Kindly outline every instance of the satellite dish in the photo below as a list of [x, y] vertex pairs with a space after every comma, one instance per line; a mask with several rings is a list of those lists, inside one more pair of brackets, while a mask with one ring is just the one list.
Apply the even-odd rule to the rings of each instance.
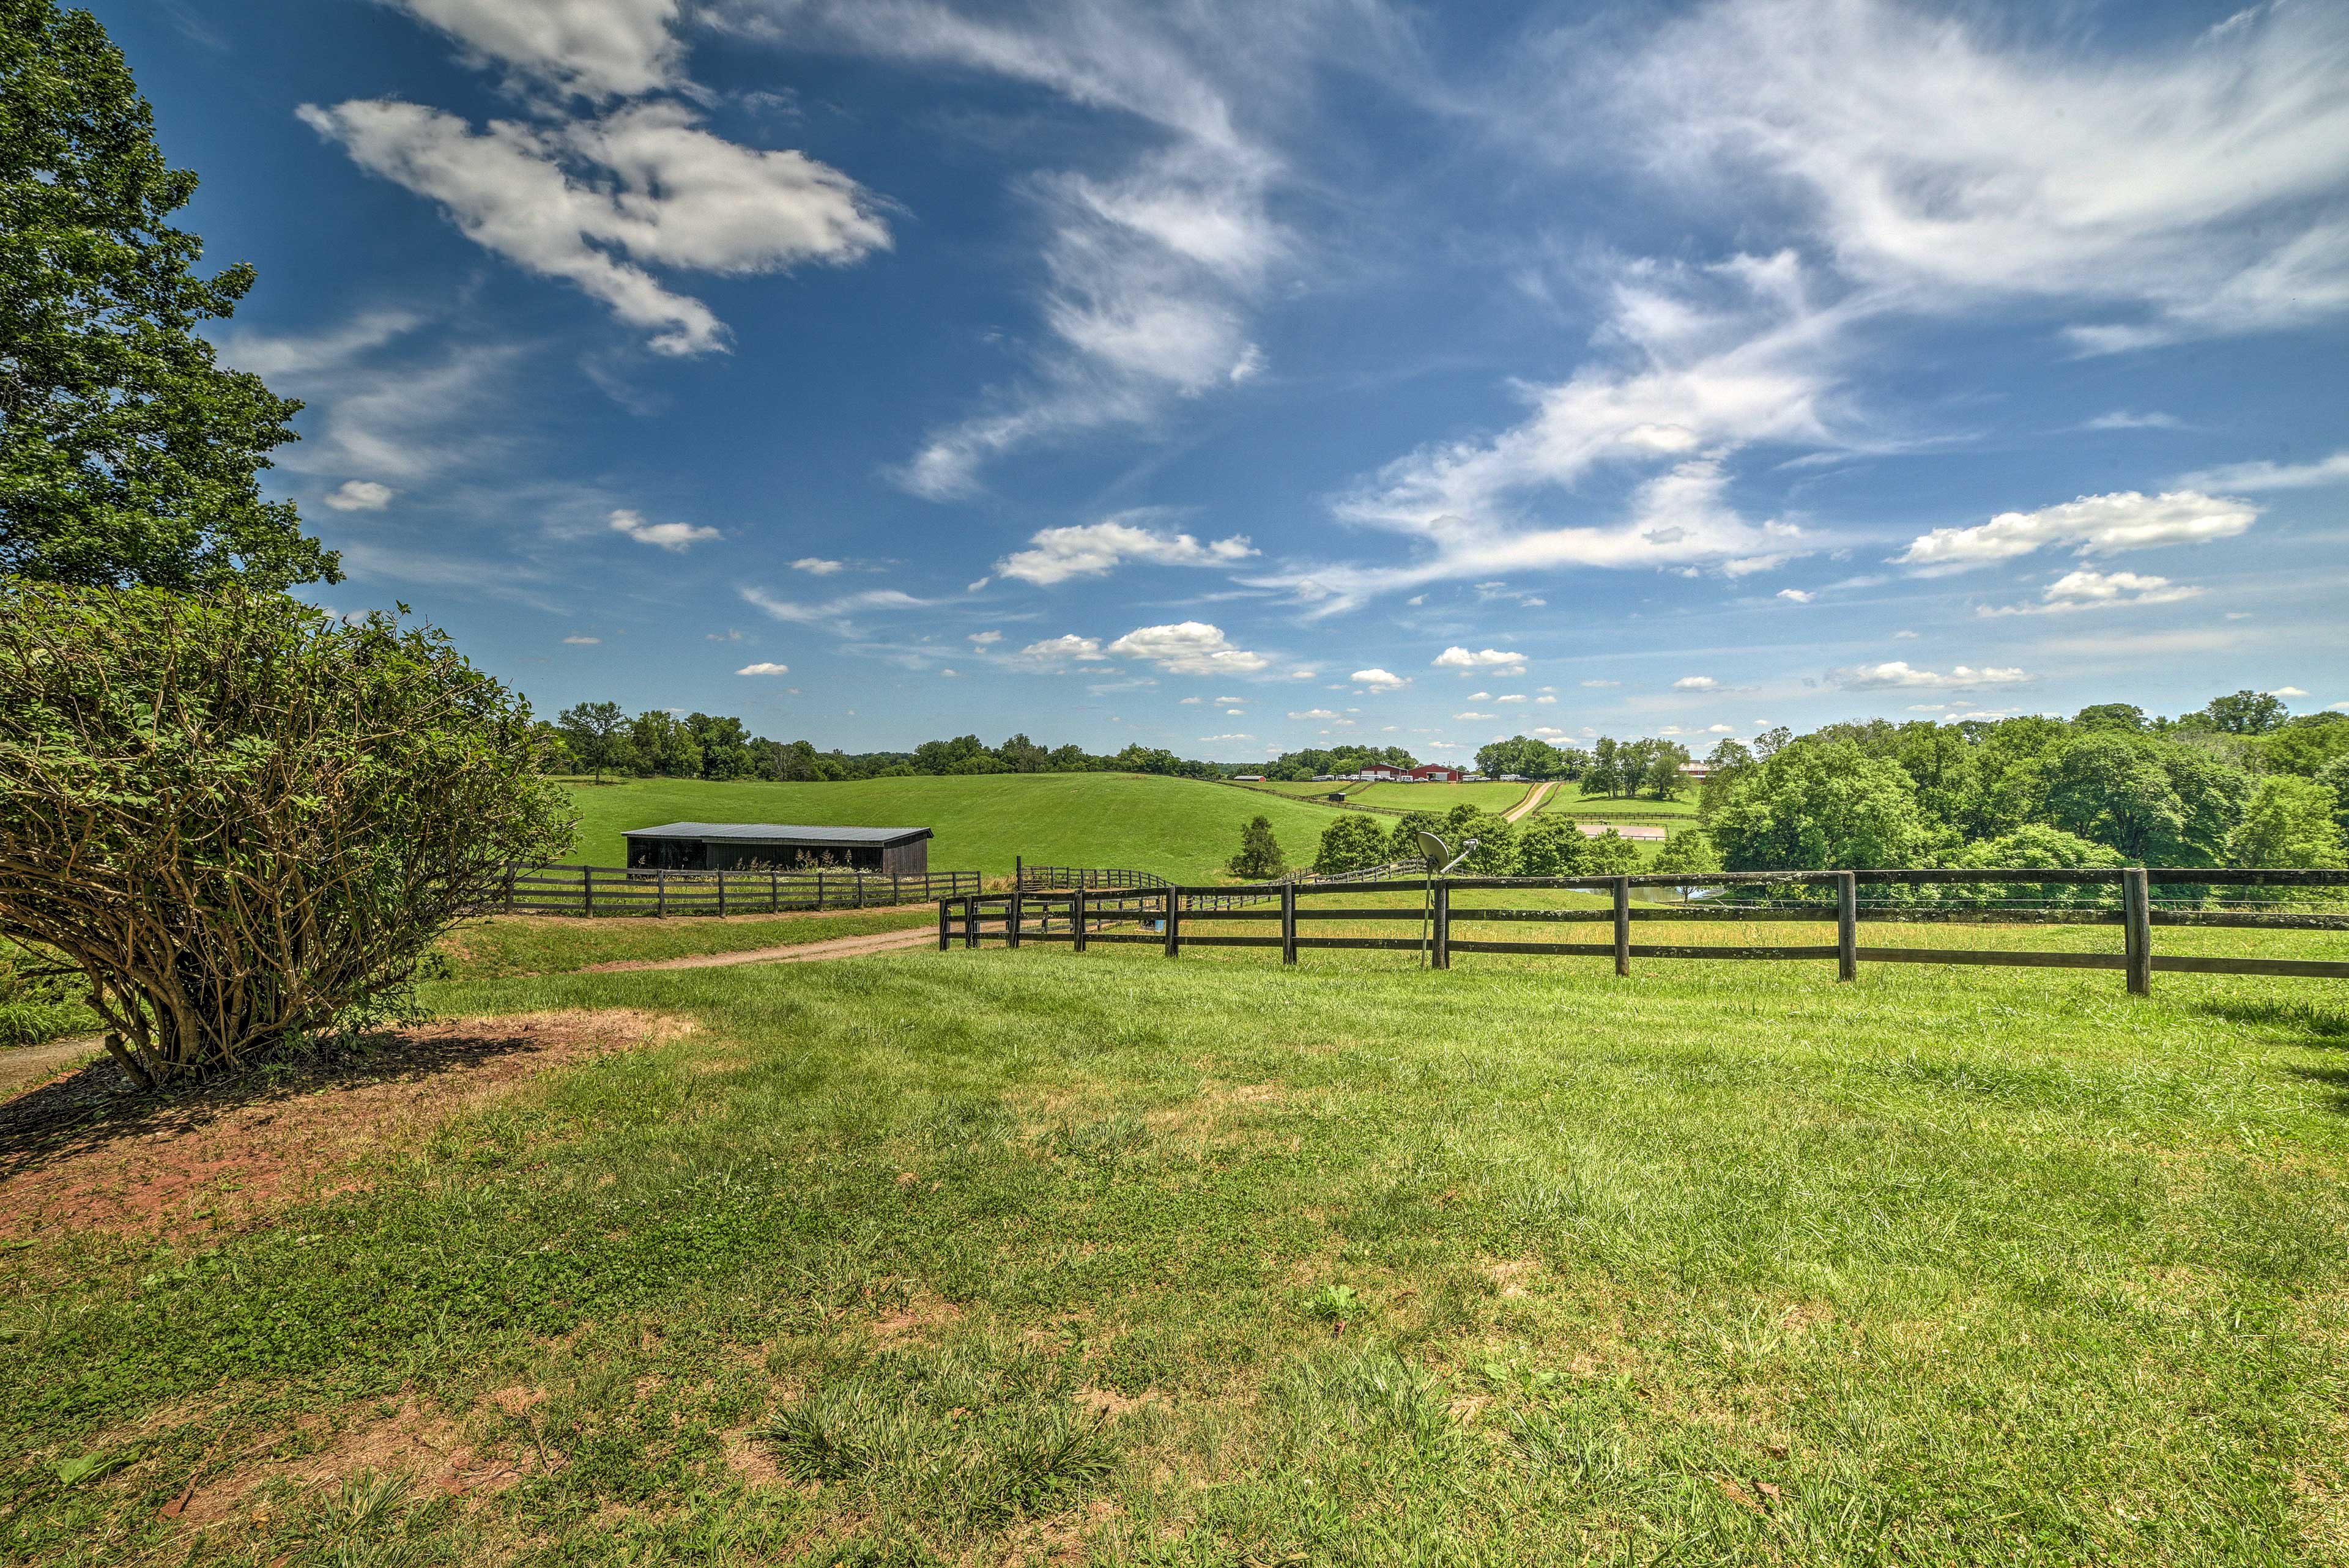
[[1417, 835], [1418, 848], [1428, 868], [1433, 871], [1446, 864], [1451, 859], [1451, 849], [1443, 838], [1430, 831], [1421, 830]]

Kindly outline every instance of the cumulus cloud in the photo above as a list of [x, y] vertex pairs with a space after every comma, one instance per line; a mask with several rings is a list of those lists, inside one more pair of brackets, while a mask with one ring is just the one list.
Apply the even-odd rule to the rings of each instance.
[[608, 521], [609, 528], [640, 542], [673, 552], [683, 552], [695, 543], [720, 538], [719, 531], [713, 527], [695, 525], [680, 522], [648, 523], [636, 511], [621, 509], [611, 512]]
[[1374, 667], [1354, 672], [1349, 678], [1353, 682], [1378, 691], [1392, 691], [1409, 685], [1409, 680], [1381, 668]]
[[2281, 698], [2304, 698], [2310, 695], [2306, 690], [2294, 686], [2287, 686], [2271, 689], [2268, 694]]
[[2220, 467], [2183, 476], [2180, 484], [2199, 489], [2254, 491], [2310, 488], [2349, 483], [2349, 450], [2342, 450], [2313, 463], [2292, 465], [2262, 460]]
[[780, 663], [761, 661], [750, 664], [741, 667], [735, 672], [738, 676], [781, 676], [789, 673], [788, 666]]
[[1489, 648], [1475, 651], [1455, 645], [1448, 647], [1432, 661], [1435, 667], [1460, 670], [1463, 674], [1485, 669], [1505, 675], [1520, 675], [1526, 671], [1525, 656], [1516, 652]]
[[1961, 664], [1946, 673], [1911, 667], [1906, 661], [1891, 661], [1837, 671], [1832, 677], [1839, 686], [1853, 690], [1937, 689], [1951, 690], [2020, 685], [2033, 678], [2020, 668], [1971, 667]]
[[672, 30], [678, 18], [679, 0], [392, 0], [397, 5], [451, 36], [475, 59], [502, 63], [546, 85], [595, 98], [634, 96], [678, 86], [681, 50]]
[[845, 264], [889, 245], [890, 235], [866, 192], [850, 177], [792, 150], [763, 151], [731, 143], [703, 129], [695, 111], [672, 102], [628, 105], [597, 119], [543, 125], [499, 119], [479, 133], [457, 116], [420, 105], [382, 98], [299, 108], [302, 121], [343, 148], [361, 167], [434, 202], [468, 239], [530, 271], [571, 282], [631, 325], [651, 331], [650, 347], [671, 356], [698, 355], [724, 348], [728, 331], [704, 303], [664, 287], [647, 267], [688, 269], [732, 275], [772, 273], [809, 261]]
[[1029, 547], [996, 562], [997, 574], [1041, 586], [1051, 586], [1073, 577], [1105, 575], [1127, 562], [1185, 566], [1230, 565], [1257, 554], [1243, 534], [1204, 544], [1190, 533], [1164, 531], [1139, 525], [1135, 519], [1154, 515], [1151, 509], [1091, 524], [1044, 529], [1032, 535]]
[[1979, 526], [1940, 528], [1917, 538], [1894, 561], [1935, 575], [2026, 555], [2048, 546], [2071, 546], [2083, 556], [2182, 543], [2197, 543], [2238, 536], [2251, 527], [2260, 511], [2249, 502], [2183, 490], [2149, 497], [2135, 491], [2090, 496], [2029, 512], [2005, 512]]
[[398, 493], [389, 487], [375, 481], [352, 480], [346, 481], [325, 498], [325, 505], [340, 511], [378, 511], [384, 509]]
[[1003, 640], [1003, 634], [997, 630], [988, 630], [968, 634], [968, 640], [977, 647], [985, 648]]
[[1338, 719], [1340, 716], [1335, 711], [1323, 708], [1312, 708], [1307, 710], [1288, 712], [1287, 717], [1292, 720], [1325, 721]]
[[1775, 597], [1781, 600], [1796, 604], [1806, 604], [1813, 602], [1815, 595], [1812, 592], [1791, 589], [1779, 590]]
[[1126, 657], [1151, 661], [1170, 673], [1186, 675], [1253, 673], [1267, 667], [1269, 662], [1262, 655], [1233, 646], [1220, 628], [1204, 623], [1188, 621], [1177, 624], [1138, 628], [1109, 644], [1108, 652]]
[[1979, 606], [1977, 614], [1986, 616], [2064, 612], [2100, 607], [2143, 606], [2176, 603], [2202, 593], [2200, 587], [2176, 583], [2164, 577], [2127, 572], [2103, 573], [2083, 568], [2055, 577], [2043, 592], [2040, 602], [2000, 607]]
[[1713, 676], [1694, 676], [1676, 679], [1672, 684], [1672, 689], [1682, 691], [1714, 691], [1720, 689], [1720, 682]]
[[1099, 640], [1071, 634], [1030, 644], [1020, 649], [1015, 657], [1030, 664], [1055, 667], [1073, 662], [1100, 662], [1107, 657]]
[[790, 562], [792, 569], [813, 575], [823, 576], [836, 573], [844, 569], [844, 562], [818, 557], [802, 557]]

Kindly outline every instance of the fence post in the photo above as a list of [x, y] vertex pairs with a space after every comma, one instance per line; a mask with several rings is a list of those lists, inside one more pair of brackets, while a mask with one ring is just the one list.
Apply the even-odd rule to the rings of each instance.
[[1444, 971], [1449, 967], [1450, 913], [1450, 886], [1448, 881], [1436, 882], [1433, 892], [1432, 968]]
[[938, 900], [938, 951], [945, 953], [950, 950], [950, 932], [949, 900], [943, 897]]
[[966, 897], [964, 902], [965, 944], [967, 949], [977, 949], [979, 944], [979, 933], [978, 906], [978, 899], [976, 894]]
[[1288, 966], [1298, 963], [1296, 889], [1294, 883], [1284, 883], [1282, 888], [1281, 913], [1282, 962]]
[[592, 917], [594, 911], [593, 881], [594, 867], [590, 866], [583, 866], [583, 898], [584, 913], [585, 916]]
[[816, 912], [822, 912], [823, 908], [824, 879], [823, 871], [819, 868], [815, 875], [815, 898], [814, 908]]
[[1074, 952], [1081, 953], [1087, 951], [1090, 917], [1087, 892], [1081, 887], [1074, 891], [1071, 918], [1072, 947]]
[[657, 917], [666, 918], [667, 868], [661, 868], [657, 871]]
[[1612, 881], [1614, 962], [1618, 976], [1629, 976], [1630, 973], [1630, 884], [1628, 876], [1618, 876]]
[[2126, 964], [2128, 993], [2137, 996], [2149, 996], [2151, 973], [2149, 888], [2147, 872], [2142, 868], [2129, 868], [2123, 871]]
[[511, 914], [514, 910], [516, 878], [516, 863], [509, 860], [506, 865], [504, 880], [504, 913]]
[[1179, 948], [1179, 891], [1171, 883], [1164, 892], [1164, 955], [1170, 958], [1176, 957]]
[[1857, 900], [1855, 873], [1847, 871], [1837, 873], [1837, 882], [1838, 982], [1851, 982], [1857, 979]]
[[891, 902], [893, 908], [902, 903], [902, 892], [900, 873], [893, 870], [890, 874], [891, 880]]
[[1016, 950], [1020, 944], [1023, 913], [1023, 899], [1016, 885], [1009, 898], [1006, 946]]
[[717, 912], [719, 917], [723, 918], [727, 913], [726, 882], [724, 871], [716, 872]]

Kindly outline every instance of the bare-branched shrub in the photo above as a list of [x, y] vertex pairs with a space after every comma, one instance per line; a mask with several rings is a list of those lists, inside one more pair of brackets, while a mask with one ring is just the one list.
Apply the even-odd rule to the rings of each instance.
[[461, 657], [441, 634], [378, 614], [350, 624], [281, 595], [239, 592], [198, 600], [151, 589], [71, 589], [0, 579], [0, 930], [56, 950], [81, 972], [117, 1059], [144, 1083], [241, 1067], [272, 1046], [397, 993], [412, 980], [442, 930], [499, 892], [507, 861], [559, 855], [571, 830], [564, 797], [536, 776], [537, 747], [526, 703]]

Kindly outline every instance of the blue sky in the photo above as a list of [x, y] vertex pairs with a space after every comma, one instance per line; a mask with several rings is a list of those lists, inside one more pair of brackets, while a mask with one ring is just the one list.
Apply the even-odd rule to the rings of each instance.
[[964, 731], [1236, 758], [1353, 738], [1457, 758], [1500, 734], [1748, 736], [1767, 724], [2058, 710], [2114, 699], [2175, 712], [2249, 686], [2307, 712], [2349, 701], [2349, 6], [2331, 3], [1903, 5], [1875, 0], [1727, 0], [1677, 5], [1402, 7], [1371, 0], [958, 5], [933, 0], [93, 0], [155, 105], [167, 153], [204, 178], [191, 216], [214, 263], [250, 259], [262, 281], [221, 341], [224, 357], [309, 403], [274, 478], [351, 574], [317, 599], [345, 612], [405, 601], [548, 711], [581, 699], [740, 714], [761, 733], [864, 750]]

